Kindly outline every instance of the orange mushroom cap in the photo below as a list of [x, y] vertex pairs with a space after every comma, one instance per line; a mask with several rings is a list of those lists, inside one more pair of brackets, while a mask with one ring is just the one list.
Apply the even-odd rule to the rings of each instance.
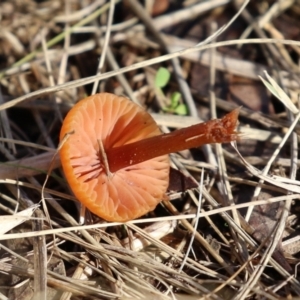
[[63, 123], [60, 134], [60, 142], [66, 134], [71, 133], [62, 146], [60, 150], [61, 163], [68, 182], [73, 192], [79, 201], [95, 214], [108, 221], [118, 221], [122, 222], [137, 218], [153, 210], [162, 199], [168, 187], [169, 179], [169, 155], [163, 155], [119, 170], [111, 174], [106, 173], [99, 146], [99, 141], [103, 143], [104, 150], [117, 147], [161, 134], [160, 130], [150, 114], [126, 98], [107, 93], [101, 93], [86, 98], [77, 103], [68, 113]]

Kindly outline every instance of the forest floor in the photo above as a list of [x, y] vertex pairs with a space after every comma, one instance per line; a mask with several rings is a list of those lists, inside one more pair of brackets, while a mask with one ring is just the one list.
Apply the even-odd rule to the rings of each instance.
[[[57, 1], [11, 0], [0, 2], [0, 252], [0, 299], [274, 299], [300, 299], [298, 268], [300, 246], [299, 213], [300, 207], [298, 136], [300, 132], [299, 90], [300, 84], [299, 60], [300, 50], [300, 1], [281, 1], [199, 0], [123, 1], [87, 0]], [[233, 143], [211, 144], [170, 155], [172, 168], [180, 170], [180, 183], [171, 176], [169, 188], [156, 209], [137, 219], [124, 223], [108, 222], [86, 211], [84, 222], [79, 217], [80, 208], [61, 167], [59, 152], [59, 134], [65, 114], [81, 99], [98, 92], [107, 92], [126, 97], [142, 106], [156, 121], [163, 133], [222, 116], [239, 107], [239, 139]]]

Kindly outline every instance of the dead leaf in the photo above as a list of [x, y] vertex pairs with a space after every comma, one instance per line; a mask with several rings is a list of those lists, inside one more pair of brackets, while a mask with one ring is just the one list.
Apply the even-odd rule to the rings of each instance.
[[241, 105], [254, 111], [258, 111], [270, 114], [274, 114], [274, 109], [272, 103], [269, 102], [270, 97], [268, 96], [266, 88], [260, 82], [249, 79], [231, 75], [229, 78], [229, 96], [230, 100], [238, 105]]

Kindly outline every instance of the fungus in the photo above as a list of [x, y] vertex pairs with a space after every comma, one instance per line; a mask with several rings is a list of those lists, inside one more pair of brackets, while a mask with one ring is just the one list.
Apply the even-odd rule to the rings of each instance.
[[62, 166], [68, 182], [73, 192], [79, 201], [95, 214], [108, 221], [118, 221], [123, 222], [140, 217], [155, 208], [165, 195], [169, 182], [169, 153], [200, 146], [207, 143], [221, 143], [236, 140], [238, 134], [234, 131], [237, 124], [238, 110], [234, 110], [221, 119], [212, 120], [168, 133], [162, 135], [152, 116], [128, 99], [107, 93], [101, 93], [86, 98], [77, 103], [69, 112], [64, 120], [60, 134], [60, 142], [67, 134], [71, 133], [61, 146], [60, 153]]

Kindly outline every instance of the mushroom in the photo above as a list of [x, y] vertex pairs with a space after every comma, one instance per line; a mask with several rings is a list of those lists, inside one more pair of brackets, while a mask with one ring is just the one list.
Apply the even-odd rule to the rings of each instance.
[[162, 134], [154, 120], [146, 111], [126, 98], [107, 93], [101, 93], [86, 98], [77, 103], [69, 112], [64, 120], [60, 134], [60, 142], [69, 134], [60, 147], [60, 156], [63, 169], [67, 180], [73, 192], [79, 201], [95, 214], [108, 221], [116, 221], [123, 222], [137, 218], [153, 210], [164, 197], [169, 183], [169, 153], [200, 146], [206, 143], [216, 143], [229, 142], [237, 139], [238, 134], [234, 131], [237, 124], [238, 110], [233, 111], [221, 119], [212, 120], [175, 131], [168, 134]]

